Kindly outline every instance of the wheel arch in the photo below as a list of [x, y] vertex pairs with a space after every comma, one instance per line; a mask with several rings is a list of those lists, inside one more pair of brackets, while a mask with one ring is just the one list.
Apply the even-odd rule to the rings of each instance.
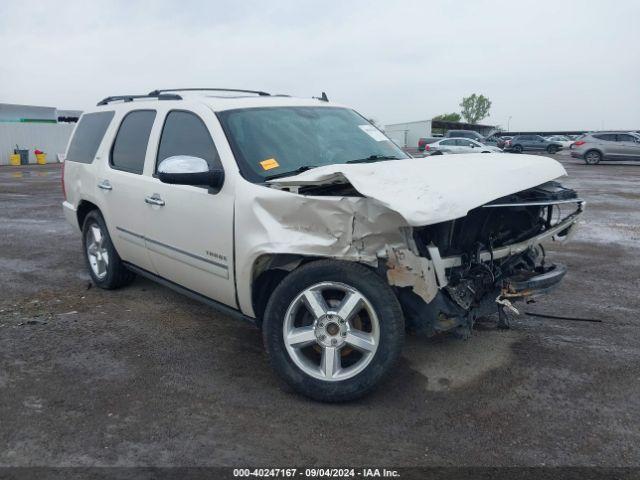
[[262, 255], [255, 260], [253, 264], [251, 280], [251, 300], [257, 325], [261, 327], [263, 315], [272, 292], [289, 274], [303, 265], [320, 260], [337, 260], [350, 261], [364, 266], [379, 274], [377, 270], [370, 265], [352, 260], [343, 259], [326, 256], [310, 256], [299, 254], [272, 253]]
[[301, 265], [325, 257], [307, 256], [296, 254], [274, 253], [260, 255], [253, 263], [251, 279], [251, 300], [256, 320], [256, 324], [261, 327], [263, 315], [268, 301], [273, 291], [282, 281], [286, 276]]
[[600, 160], [604, 159], [605, 156], [603, 152], [600, 148], [594, 147], [592, 147], [585, 151], [585, 152], [582, 156], [583, 159], [586, 159], [586, 156], [591, 152], [597, 152], [600, 156]]
[[95, 210], [100, 211], [99, 207], [95, 204], [89, 201], [85, 200], [81, 200], [78, 205], [76, 213], [78, 224], [79, 229], [82, 230], [84, 222], [86, 218], [90, 211]]

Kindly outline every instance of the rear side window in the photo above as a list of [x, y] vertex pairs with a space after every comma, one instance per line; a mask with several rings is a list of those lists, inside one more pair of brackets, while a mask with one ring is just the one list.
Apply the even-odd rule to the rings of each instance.
[[614, 134], [595, 134], [597, 135], [593, 135], [593, 137], [599, 139], [599, 140], [610, 141], [616, 141], [616, 135]]
[[162, 133], [158, 150], [156, 169], [160, 162], [169, 157], [181, 155], [191, 156], [201, 158], [206, 161], [210, 168], [220, 168], [221, 166], [216, 148], [205, 124], [198, 116], [192, 113], [184, 111], [170, 111], [166, 118]]
[[76, 129], [67, 154], [65, 161], [70, 161], [89, 164], [92, 163], [100, 144], [109, 125], [114, 116], [113, 111], [85, 114], [81, 119]]
[[151, 110], [141, 110], [139, 111], [133, 111], [127, 114], [122, 121], [113, 146], [111, 154], [111, 165], [116, 169], [132, 173], [141, 174], [143, 170], [149, 136], [156, 116], [156, 112]]

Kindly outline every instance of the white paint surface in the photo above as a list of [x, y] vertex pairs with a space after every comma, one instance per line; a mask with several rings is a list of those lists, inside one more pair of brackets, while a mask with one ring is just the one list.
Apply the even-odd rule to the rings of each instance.
[[313, 169], [295, 176], [272, 180], [270, 183], [282, 186], [296, 186], [338, 183], [350, 183], [362, 195], [376, 200], [391, 210], [398, 212], [410, 226], [422, 226], [463, 217], [472, 209], [498, 198], [530, 188], [566, 175], [566, 171], [559, 162], [547, 157], [517, 154], [478, 154], [456, 155], [360, 164], [334, 164]]

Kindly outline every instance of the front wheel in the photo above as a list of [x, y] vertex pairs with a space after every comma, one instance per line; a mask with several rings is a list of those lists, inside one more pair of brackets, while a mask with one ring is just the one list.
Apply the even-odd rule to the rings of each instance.
[[401, 309], [396, 296], [384, 280], [369, 268], [352, 262], [321, 260], [304, 265], [287, 276], [273, 293], [266, 308], [263, 327], [264, 342], [273, 367], [280, 377], [295, 390], [315, 400], [333, 402], [353, 400], [364, 395], [376, 387], [393, 366], [400, 354], [404, 338], [404, 322]]
[[552, 146], [547, 147], [547, 152], [550, 154], [555, 154], [558, 150], [559, 149], [555, 146], [551, 145]]

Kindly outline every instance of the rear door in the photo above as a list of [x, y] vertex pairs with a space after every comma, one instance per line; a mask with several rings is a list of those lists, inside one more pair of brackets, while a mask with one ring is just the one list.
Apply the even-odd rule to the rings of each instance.
[[128, 111], [122, 117], [114, 140], [111, 146], [107, 161], [100, 162], [100, 168], [97, 174], [97, 185], [101, 201], [100, 205], [111, 237], [115, 247], [122, 259], [148, 271], [154, 271], [145, 244], [147, 210], [144, 201], [144, 194], [153, 179], [143, 174], [147, 153], [150, 133], [156, 117], [156, 111], [151, 109]]
[[457, 153], [459, 153], [458, 147], [456, 139], [446, 139], [438, 142], [438, 149], [444, 152]]
[[596, 143], [600, 150], [602, 151], [604, 156], [609, 159], [616, 159], [620, 158], [621, 150], [617, 144], [616, 139], [616, 133], [603, 133], [601, 134], [594, 134], [592, 137], [596, 139]]
[[[165, 184], [154, 177], [145, 187], [144, 198], [155, 199], [153, 203], [144, 205], [149, 227], [146, 241], [154, 267], [160, 276], [190, 290], [230, 306], [236, 307], [233, 264], [233, 233], [234, 203], [233, 184], [228, 178], [219, 192], [212, 192], [207, 187]], [[171, 110], [167, 112], [155, 143], [157, 147], [155, 171], [162, 160], [177, 155], [193, 156], [206, 160], [210, 168], [223, 168], [213, 138], [216, 133], [221, 142], [224, 135], [214, 114], [209, 108], [195, 105], [186, 110]]]
[[518, 138], [518, 144], [522, 145], [524, 151], [525, 150], [530, 150], [532, 147], [532, 143], [531, 136], [524, 135], [519, 137]]

